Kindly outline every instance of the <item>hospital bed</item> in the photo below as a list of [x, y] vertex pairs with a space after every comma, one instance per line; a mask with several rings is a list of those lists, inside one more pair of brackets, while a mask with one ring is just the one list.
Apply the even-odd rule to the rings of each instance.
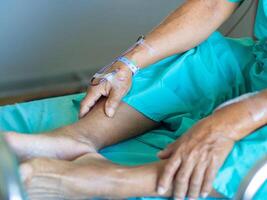
[[[4, 139], [1, 133], [0, 134], [0, 180], [0, 200], [25, 200], [26, 198], [19, 176], [18, 171], [18, 162], [15, 155], [10, 149]], [[257, 196], [257, 192], [260, 192], [262, 187], [267, 179], [267, 157], [265, 157], [256, 164], [250, 171], [244, 179], [239, 188], [234, 199], [239, 200], [250, 200]], [[236, 27], [240, 26], [241, 19], [233, 17], [235, 21], [231, 20], [224, 25], [221, 30], [225, 35], [236, 36]], [[247, 1], [241, 6], [241, 11], [245, 14], [252, 10], [248, 10], [249, 6], [252, 1]], [[263, 200], [266, 198], [262, 195], [259, 199]], [[242, 12], [238, 14], [242, 16]]]
[[22, 184], [21, 184], [18, 172], [18, 163], [16, 157], [12, 151], [9, 147], [4, 139], [3, 134], [0, 133], [0, 161], [1, 159], [0, 166], [0, 199], [3, 200], [23, 200], [27, 199], [24, 197], [26, 197], [22, 188]]

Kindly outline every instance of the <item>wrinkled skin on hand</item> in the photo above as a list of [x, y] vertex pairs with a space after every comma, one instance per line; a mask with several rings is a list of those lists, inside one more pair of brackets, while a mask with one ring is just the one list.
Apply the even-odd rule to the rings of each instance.
[[80, 118], [84, 117], [97, 102], [102, 96], [107, 97], [108, 97], [105, 106], [105, 112], [108, 117], [113, 117], [117, 109], [122, 98], [127, 94], [131, 87], [132, 83], [132, 71], [121, 63], [115, 63], [112, 67], [105, 72], [105, 73], [109, 73], [113, 71], [118, 71], [112, 81], [105, 81], [99, 84], [94, 86], [90, 86], [87, 91], [87, 95], [86, 96], [81, 103], [80, 113], [79, 114]]
[[208, 117], [198, 123], [178, 140], [170, 145], [158, 155], [161, 159], [169, 159], [159, 180], [158, 185], [158, 193], [162, 194], [170, 187], [173, 182], [174, 188], [173, 194], [176, 199], [183, 199], [187, 196], [193, 199], [197, 199], [200, 195], [205, 198], [206, 198], [212, 189], [212, 184], [218, 171], [223, 164], [228, 155], [232, 149], [235, 142], [233, 139], [228, 138], [222, 133], [227, 132], [224, 124], [216, 124], [216, 120], [213, 120], [213, 117]]

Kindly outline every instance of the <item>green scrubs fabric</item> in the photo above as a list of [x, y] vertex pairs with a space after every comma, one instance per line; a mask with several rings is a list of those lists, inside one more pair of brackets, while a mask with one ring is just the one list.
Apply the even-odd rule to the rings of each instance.
[[257, 14], [256, 18], [255, 29], [255, 34], [257, 37], [257, 38], [261, 39], [265, 37], [267, 37], [266, 35], [267, 31], [267, 24], [266, 26], [267, 18], [267, 1], [265, 0], [259, 0], [259, 5]]
[[[255, 42], [251, 38], [237, 39], [224, 38], [220, 33], [215, 32], [205, 41], [201, 45], [182, 54], [172, 56], [162, 60], [140, 71], [134, 78], [132, 88], [123, 101], [153, 120], [164, 122], [159, 129], [148, 132], [141, 136], [107, 148], [100, 152], [114, 162], [126, 165], [137, 165], [157, 161], [156, 153], [180, 137], [198, 121], [212, 112], [221, 103], [245, 93], [253, 91], [259, 91], [267, 87], [267, 44], [262, 32], [259, 41]], [[31, 133], [46, 131], [77, 121], [79, 102], [82, 98], [83, 94], [68, 96], [9, 106], [0, 107], [0, 129]], [[216, 190], [229, 198], [233, 197], [240, 183], [254, 164], [267, 154], [267, 127], [263, 127], [242, 140], [236, 143], [232, 151], [217, 175], [213, 185]], [[266, 18], [266, 0], [260, 2], [258, 13], [263, 12]], [[255, 199], [263, 199], [267, 192], [267, 185], [265, 185]]]

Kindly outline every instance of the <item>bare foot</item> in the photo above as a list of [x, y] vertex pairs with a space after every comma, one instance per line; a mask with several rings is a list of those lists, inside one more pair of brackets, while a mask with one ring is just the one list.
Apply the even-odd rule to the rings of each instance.
[[[84, 156], [74, 161], [74, 162], [42, 158], [40, 159], [34, 159], [21, 165], [20, 169], [23, 182], [30, 200], [77, 200], [75, 199], [83, 200], [94, 197], [109, 198], [111, 194], [118, 190], [118, 184], [123, 184], [120, 180], [124, 177], [118, 177], [119, 171], [124, 169], [112, 163], [107, 160], [99, 154], [92, 153]], [[120, 198], [113, 197], [114, 198], [118, 199]]]
[[[117, 165], [107, 160], [99, 154], [95, 153], [89, 153], [73, 161], [67, 161], [48, 159], [34, 159], [21, 165], [21, 175], [28, 195], [30, 200], [84, 200], [92, 198], [115, 199], [124, 199], [129, 197], [148, 196], [159, 196], [156, 191], [158, 179], [166, 162], [162, 161], [141, 166], [131, 167], [126, 167]], [[172, 196], [172, 187], [164, 196]], [[221, 197], [216, 194], [216, 192], [209, 195], [215, 197]]]
[[22, 161], [38, 157], [43, 157], [59, 159], [68, 160], [72, 160], [84, 154], [92, 152], [96, 152], [96, 149], [93, 143], [88, 140], [84, 141], [80, 140], [71, 136], [74, 134], [69, 134], [70, 130], [66, 128], [61, 128], [49, 133], [34, 135], [24, 134], [13, 132], [8, 132], [5, 136], [7, 140], [11, 147]]

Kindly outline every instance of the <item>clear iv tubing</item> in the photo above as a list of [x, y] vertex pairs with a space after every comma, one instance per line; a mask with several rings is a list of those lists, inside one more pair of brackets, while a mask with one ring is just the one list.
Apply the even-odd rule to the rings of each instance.
[[[95, 86], [98, 85], [107, 80], [105, 76], [105, 75], [103, 75], [104, 72], [118, 61], [119, 58], [124, 56], [128, 53], [132, 51], [133, 49], [139, 45], [143, 45], [145, 47], [149, 49], [150, 54], [154, 54], [155, 50], [151, 47], [148, 45], [144, 43], [145, 39], [145, 36], [141, 35], [143, 36], [140, 36], [135, 44], [134, 44], [128, 49], [119, 56], [114, 59], [111, 63], [105, 66], [96, 73], [91, 80], [90, 83], [91, 86]], [[115, 70], [106, 75], [111, 76], [114, 76], [118, 71], [119, 70]], [[92, 82], [97, 78], [100, 78], [100, 81], [95, 84], [95, 83]]]

